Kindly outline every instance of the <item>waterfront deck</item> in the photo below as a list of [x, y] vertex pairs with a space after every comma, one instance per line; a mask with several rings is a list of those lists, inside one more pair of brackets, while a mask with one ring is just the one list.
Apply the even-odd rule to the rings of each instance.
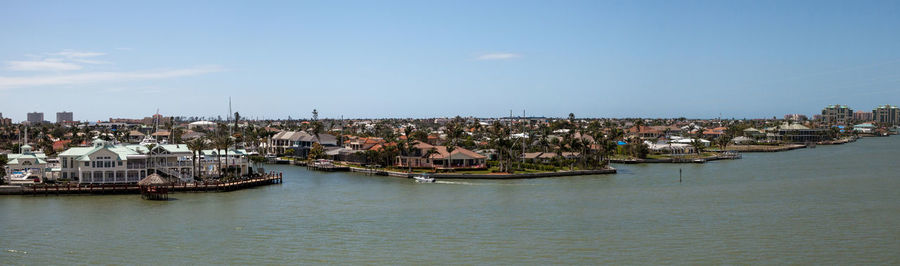
[[[136, 184], [111, 184], [95, 185], [59, 184], [39, 184], [28, 186], [3, 186], [0, 190], [0, 195], [53, 195], [76, 194], [140, 194], [140, 187]], [[282, 173], [273, 173], [262, 177], [252, 178], [229, 182], [221, 182], [173, 183], [167, 186], [170, 192], [225, 192], [266, 185], [282, 183]]]

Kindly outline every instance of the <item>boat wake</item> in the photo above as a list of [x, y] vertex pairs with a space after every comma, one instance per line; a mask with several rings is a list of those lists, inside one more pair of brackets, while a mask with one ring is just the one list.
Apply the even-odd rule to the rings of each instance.
[[493, 185], [504, 186], [511, 186], [532, 185], [536, 185], [534, 184], [521, 184], [503, 183], [491, 182], [479, 183], [471, 182], [451, 181], [442, 181], [438, 180], [433, 183], [440, 184], [465, 185], [482, 186], [489, 186]]
[[6, 251], [8, 252], [13, 253], [17, 253], [25, 254], [29, 253], [26, 251], [16, 250], [10, 249], [8, 250]]
[[488, 185], [490, 184], [482, 183], [477, 183], [465, 182], [447, 181], [434, 181], [434, 183], [441, 184], [447, 184], [466, 185]]

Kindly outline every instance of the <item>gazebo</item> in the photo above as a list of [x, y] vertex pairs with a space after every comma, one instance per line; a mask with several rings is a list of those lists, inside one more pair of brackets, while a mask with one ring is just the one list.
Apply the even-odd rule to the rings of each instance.
[[139, 181], [138, 184], [140, 188], [142, 198], [148, 200], [168, 200], [168, 190], [167, 181], [159, 175], [154, 173]]

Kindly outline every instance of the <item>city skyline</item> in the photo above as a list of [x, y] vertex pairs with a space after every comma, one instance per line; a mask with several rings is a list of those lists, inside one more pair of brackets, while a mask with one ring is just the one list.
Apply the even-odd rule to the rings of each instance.
[[226, 116], [230, 96], [235, 110], [250, 118], [305, 118], [313, 108], [328, 118], [437, 117], [467, 116], [496, 117], [526, 111], [528, 115], [562, 117], [574, 112], [578, 117], [772, 118], [795, 113], [813, 115], [827, 105], [840, 103], [861, 111], [900, 100], [900, 50], [900, 37], [893, 32], [900, 23], [900, 3], [883, 1], [848, 4], [836, 1], [756, 2], [569, 2], [555, 6], [536, 2], [497, 2], [433, 3], [401, 2], [381, 3], [354, 2], [339, 6], [321, 2], [274, 2], [251, 6], [237, 2], [196, 3], [158, 2], [151, 4], [103, 2], [81, 3], [6, 2], [0, 5], [0, 49], [0, 112], [16, 121], [24, 121], [28, 112], [74, 111], [76, 120], [94, 121], [117, 117], [144, 117], [157, 112], [182, 116]]

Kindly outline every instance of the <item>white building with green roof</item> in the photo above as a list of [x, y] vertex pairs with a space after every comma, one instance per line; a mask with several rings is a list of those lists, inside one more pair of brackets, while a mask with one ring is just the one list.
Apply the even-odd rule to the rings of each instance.
[[26, 144], [20, 147], [20, 154], [7, 154], [7, 163], [4, 178], [10, 183], [16, 184], [27, 183], [39, 183], [47, 178], [51, 171], [45, 154], [40, 152], [34, 152], [31, 146]]
[[147, 155], [121, 145], [116, 145], [99, 139], [93, 141], [91, 147], [73, 147], [59, 154], [61, 168], [59, 177], [77, 181], [84, 184], [129, 183], [135, 183], [147, 176]]
[[[83, 184], [135, 183], [152, 173], [156, 173], [185, 182], [191, 182], [194, 178], [193, 152], [184, 144], [159, 144], [142, 145], [138, 144], [128, 145], [115, 144], [100, 140], [95, 140], [90, 147], [73, 147], [59, 154], [61, 169], [60, 177], [78, 181]], [[204, 176], [215, 176], [218, 172], [218, 164], [217, 159], [222, 161], [221, 165], [234, 169], [236, 174], [243, 175], [249, 174], [249, 160], [244, 151], [231, 149], [227, 158], [223, 154], [217, 157], [215, 151], [203, 151], [198, 161], [201, 170], [200, 174]]]

